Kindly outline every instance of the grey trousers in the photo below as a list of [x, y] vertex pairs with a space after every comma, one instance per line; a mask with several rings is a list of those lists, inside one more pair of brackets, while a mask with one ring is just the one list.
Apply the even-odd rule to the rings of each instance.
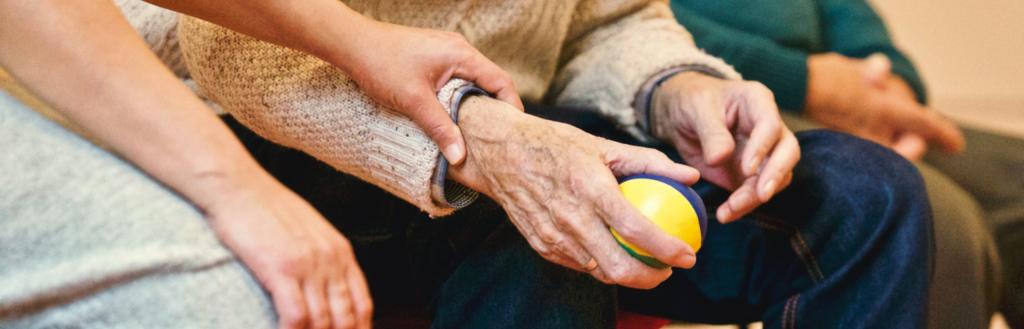
[[[930, 291], [929, 312], [929, 328], [988, 328], [989, 320], [999, 305], [1002, 269], [998, 253], [987, 223], [993, 218], [990, 213], [994, 210], [981, 206], [987, 203], [992, 207], [989, 194], [967, 190], [951, 177], [970, 177], [979, 174], [974, 168], [967, 166], [953, 170], [948, 166], [936, 168], [931, 165], [934, 161], [943, 162], [951, 157], [936, 154], [928, 156], [927, 162], [916, 164], [926, 184], [932, 207], [936, 249], [935, 258], [935, 271]], [[790, 114], [783, 114], [788, 126], [795, 131], [821, 128], [817, 124]], [[977, 153], [1006, 152], [972, 142], [969, 138], [981, 132], [968, 130], [968, 151], [964, 156], [976, 157]], [[998, 185], [1007, 185], [1007, 171], [1002, 175], [994, 174], [1001, 183], [989, 182]], [[1017, 194], [1017, 205], [1024, 201], [1024, 194]], [[1016, 216], [1019, 223], [1024, 217]], [[1024, 152], [1023, 146], [1016, 152]], [[1019, 290], [1018, 295], [1024, 296]]]
[[204, 219], [190, 204], [124, 161], [78, 137], [0, 92], [0, 328], [274, 328], [277, 320], [267, 295], [231, 253], [219, 243]]

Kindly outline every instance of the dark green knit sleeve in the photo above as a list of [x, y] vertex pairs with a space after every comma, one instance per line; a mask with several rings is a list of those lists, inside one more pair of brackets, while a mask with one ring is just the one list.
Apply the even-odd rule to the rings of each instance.
[[799, 111], [803, 108], [807, 87], [807, 56], [806, 52], [788, 48], [778, 44], [771, 39], [742, 31], [713, 21], [689, 10], [678, 3], [672, 2], [672, 9], [678, 21], [690, 31], [699, 47], [733, 65], [746, 79], [762, 82], [773, 92], [781, 109], [788, 111]]
[[851, 57], [864, 58], [874, 53], [883, 53], [891, 60], [893, 73], [903, 78], [915, 92], [919, 102], [923, 103], [927, 102], [927, 94], [923, 82], [911, 61], [904, 53], [894, 46], [884, 23], [875, 10], [864, 0], [818, 0], [822, 13], [825, 43], [828, 50]]

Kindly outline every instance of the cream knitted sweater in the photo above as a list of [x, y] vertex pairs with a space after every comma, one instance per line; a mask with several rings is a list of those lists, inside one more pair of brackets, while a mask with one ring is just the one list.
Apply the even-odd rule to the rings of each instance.
[[[451, 1], [447, 0], [345, 0], [351, 8], [376, 19], [398, 24], [457, 32], [512, 76], [525, 102], [543, 101], [569, 107], [592, 109], [616, 121], [624, 129], [636, 131], [635, 97], [648, 97], [642, 87], [663, 72], [683, 67], [694, 68], [728, 78], [739, 77], [729, 66], [697, 49], [687, 32], [676, 23], [665, 1], [617, 0], [524, 0], [520, 1], [486, 0]], [[412, 122], [374, 103], [342, 72], [315, 57], [263, 42], [194, 18], [183, 18], [178, 31], [188, 69], [205, 94], [249, 127], [269, 140], [306, 152], [344, 172], [360, 177], [402, 198], [435, 216], [448, 214], [457, 207], [431, 191], [432, 181], [443, 180], [444, 172], [438, 169], [439, 150]], [[450, 104], [463, 82], [455, 81], [438, 94], [443, 104]]]

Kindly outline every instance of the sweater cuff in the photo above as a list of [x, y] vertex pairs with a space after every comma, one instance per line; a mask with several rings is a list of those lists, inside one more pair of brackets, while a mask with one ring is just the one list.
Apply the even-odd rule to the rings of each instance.
[[[430, 190], [432, 201], [439, 207], [444, 208], [461, 209], [471, 204], [478, 198], [479, 193], [452, 180], [447, 179], [447, 173], [449, 164], [446, 158], [439, 152], [435, 171], [432, 178]], [[453, 88], [444, 88], [438, 95], [439, 99], [448, 109], [453, 122], [458, 123], [459, 111], [462, 101], [469, 96], [477, 95], [490, 96], [487, 92], [465, 81], [459, 80], [454, 80], [448, 85], [457, 85]]]
[[764, 51], [760, 56], [751, 56], [749, 60], [737, 66], [738, 70], [742, 72], [747, 79], [758, 81], [762, 83], [772, 91], [781, 110], [800, 114], [804, 108], [808, 81], [807, 55], [803, 53], [794, 51]]
[[693, 65], [681, 65], [664, 70], [656, 74], [645, 82], [641, 87], [634, 99], [633, 107], [635, 112], [638, 126], [645, 134], [651, 134], [650, 125], [650, 112], [654, 94], [663, 83], [677, 74], [685, 72], [698, 72], [721, 79], [728, 79], [725, 75], [709, 66], [691, 64]]

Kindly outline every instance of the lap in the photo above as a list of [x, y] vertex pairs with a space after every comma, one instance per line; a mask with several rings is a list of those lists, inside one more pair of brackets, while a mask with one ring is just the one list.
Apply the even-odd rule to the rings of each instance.
[[[174, 327], [176, 322], [156, 321], [173, 317], [179, 324], [202, 318], [212, 322], [231, 313], [247, 316], [249, 325], [264, 322], [273, 325], [273, 311], [267, 307], [265, 294], [227, 249], [221, 246], [201, 215], [188, 203], [122, 160], [67, 131], [0, 93], [0, 143], [4, 152], [0, 152], [0, 251], [0, 323], [17, 323], [16, 327], [59, 327], [73, 324], [88, 327], [128, 326], [157, 327]], [[232, 328], [231, 323], [197, 322], [196, 326]]]

